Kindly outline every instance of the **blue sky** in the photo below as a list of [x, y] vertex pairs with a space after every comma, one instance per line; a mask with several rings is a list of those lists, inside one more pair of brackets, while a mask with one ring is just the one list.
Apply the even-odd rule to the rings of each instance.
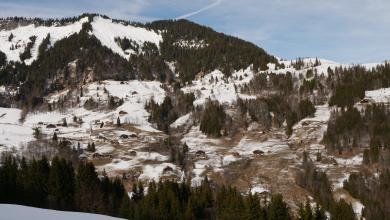
[[224, 32], [252, 42], [262, 47], [272, 54], [284, 58], [290, 59], [300, 57], [318, 57], [346, 63], [357, 63], [378, 62], [390, 59], [390, 1], [386, 0], [251, 0], [69, 0], [65, 1], [43, 0], [0, 0], [0, 17], [12, 16], [43, 17], [63, 17], [79, 15], [84, 12], [95, 12], [105, 14], [111, 17], [139, 21], [149, 21], [158, 19], [185, 18], [211, 27], [220, 32]]

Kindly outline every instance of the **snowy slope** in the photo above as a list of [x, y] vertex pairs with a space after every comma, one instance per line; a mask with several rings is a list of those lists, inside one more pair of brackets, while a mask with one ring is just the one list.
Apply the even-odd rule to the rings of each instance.
[[17, 205], [4, 204], [0, 204], [0, 219], [9, 220], [23, 220], [27, 219], [52, 220], [52, 219], [59, 220], [120, 220], [120, 218], [116, 218], [108, 216], [102, 215], [85, 213], [75, 212], [56, 211], [56, 210], [43, 209]]
[[136, 52], [134, 51], [123, 51], [121, 47], [113, 40], [117, 37], [122, 38], [120, 39], [126, 38], [130, 40], [136, 41], [139, 45], [143, 45], [144, 42], [150, 42], [156, 44], [158, 47], [161, 40], [162, 42], [162, 36], [152, 31], [147, 30], [143, 28], [126, 25], [119, 23], [115, 23], [110, 19], [106, 19], [99, 16], [94, 18], [92, 24], [91, 22], [93, 30], [91, 34], [98, 38], [103, 45], [111, 49], [113, 52], [118, 54], [127, 59], [130, 57], [130, 54]]
[[[20, 54], [24, 52], [27, 45], [30, 41], [30, 37], [35, 36], [37, 37], [31, 51], [32, 57], [24, 62], [29, 66], [38, 56], [38, 49], [44, 39], [50, 33], [50, 42], [52, 46], [57, 41], [65, 38], [75, 33], [80, 32], [83, 23], [88, 22], [88, 18], [85, 17], [73, 23], [61, 26], [35, 26], [34, 24], [18, 27], [12, 30], [4, 30], [0, 31], [0, 51], [6, 54], [8, 61], [20, 62]], [[103, 18], [97, 15], [91, 23], [92, 27], [92, 31], [90, 34], [95, 36], [101, 42], [103, 46], [110, 48], [113, 52], [118, 54], [127, 59], [131, 56], [129, 55], [137, 51], [123, 51], [121, 47], [113, 40], [117, 37], [132, 40], [142, 46], [144, 42], [150, 42], [159, 46], [160, 41], [162, 41], [162, 36], [152, 31], [141, 28], [114, 22], [110, 19]], [[9, 41], [11, 33], [14, 37]]]
[[213, 100], [217, 100], [221, 103], [226, 104], [231, 104], [237, 100], [237, 98], [248, 99], [253, 99], [257, 96], [250, 96], [240, 93], [240, 86], [251, 81], [253, 78], [253, 70], [252, 72], [249, 66], [247, 69], [234, 72], [231, 77], [226, 80], [224, 74], [220, 70], [216, 70], [208, 74], [203, 77], [193, 81], [191, 84], [181, 89], [186, 93], [194, 93], [196, 99], [194, 102], [194, 106], [203, 105], [208, 99]]
[[390, 103], [390, 88], [382, 88], [382, 89], [367, 91], [365, 93], [365, 98], [372, 100], [375, 102], [380, 103]]
[[[38, 56], [38, 49], [44, 38], [46, 38], [49, 33], [50, 35], [50, 42], [52, 46], [57, 41], [65, 38], [75, 33], [78, 33], [82, 28], [82, 24], [88, 21], [88, 18], [85, 17], [74, 23], [62, 26], [36, 26], [33, 24], [26, 26], [22, 26], [12, 30], [0, 31], [0, 51], [6, 54], [8, 61], [20, 61], [20, 55], [25, 49], [27, 45], [30, 41], [29, 37], [35, 36], [37, 37], [34, 45], [31, 51], [32, 58], [24, 61], [27, 64], [31, 64]], [[9, 42], [9, 37], [12, 33], [14, 37]], [[12, 44], [15, 48], [17, 44], [18, 45], [17, 49], [11, 50]]]
[[7, 150], [9, 150], [14, 147], [17, 148], [21, 145], [33, 140], [33, 131], [32, 127], [24, 126], [18, 123], [19, 121], [21, 110], [13, 108], [0, 108], [0, 152]]

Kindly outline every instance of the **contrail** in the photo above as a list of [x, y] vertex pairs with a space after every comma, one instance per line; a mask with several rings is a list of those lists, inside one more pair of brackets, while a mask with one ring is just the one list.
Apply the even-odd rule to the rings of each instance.
[[215, 2], [198, 10], [182, 15], [176, 18], [177, 19], [183, 19], [194, 16], [195, 15], [208, 10], [219, 5], [223, 0], [216, 0]]

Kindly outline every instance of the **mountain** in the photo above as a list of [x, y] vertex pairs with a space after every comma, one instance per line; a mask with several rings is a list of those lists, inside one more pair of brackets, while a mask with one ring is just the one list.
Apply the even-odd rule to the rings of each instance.
[[[41, 19], [5, 18], [0, 21], [0, 151], [4, 155], [22, 156], [29, 160], [44, 156], [52, 160], [56, 155], [80, 165], [91, 161], [101, 177], [120, 178], [126, 190], [139, 189], [132, 183], [141, 183], [145, 186], [152, 181], [169, 180], [186, 183], [192, 187], [194, 199], [203, 198], [197, 190], [216, 197], [223, 184], [236, 187], [219, 193], [229, 196], [255, 194], [270, 198], [281, 193], [293, 216], [304, 215], [300, 204], [304, 201], [322, 206], [332, 217], [345, 212], [345, 218], [356, 215], [368, 219], [382, 219], [390, 214], [388, 204], [379, 202], [390, 188], [382, 184], [388, 180], [390, 115], [388, 107], [390, 80], [390, 64], [386, 62], [374, 64], [349, 65], [318, 58], [302, 58], [286, 60], [273, 56], [254, 44], [213, 30], [187, 20], [164, 20], [144, 24], [112, 19], [98, 14], [85, 14], [78, 17], [62, 19]], [[224, 212], [218, 212], [214, 201], [196, 211], [189, 201], [182, 199], [180, 212], [223, 219]], [[134, 204], [148, 204], [149, 199], [132, 199], [129, 212], [136, 215]], [[171, 196], [187, 191], [185, 183], [180, 192], [173, 189]], [[262, 204], [265, 212], [271, 212], [272, 207]], [[235, 201], [251, 199], [237, 196]], [[0, 172], [17, 172], [17, 168], [11, 171], [5, 169]], [[201, 183], [207, 177], [207, 188]], [[163, 190], [175, 188], [174, 183]], [[101, 207], [99, 214], [108, 212]], [[15, 175], [0, 176], [9, 179]]]
[[[277, 62], [276, 58], [269, 55], [263, 50], [252, 44], [232, 37], [217, 33], [211, 29], [183, 20], [154, 22], [150, 24], [134, 26], [126, 22], [113, 20], [104, 16], [92, 15], [85, 15], [76, 18], [53, 21], [22, 20], [18, 18], [3, 20], [1, 26], [6, 27], [8, 23], [24, 24], [8, 31], [5, 27], [1, 34], [2, 68], [0, 75], [1, 82], [5, 85], [14, 85], [20, 82], [24, 82], [21, 90], [32, 91], [35, 97], [52, 92], [58, 87], [85, 81], [89, 78], [93, 80], [115, 79], [119, 80], [140, 79], [157, 79], [162, 81], [171, 80], [175, 77], [167, 62], [173, 62], [182, 83], [194, 79], [195, 75], [201, 72], [209, 72], [217, 68], [226, 70], [225, 74], [229, 74], [234, 69], [244, 68], [254, 63], [264, 68], [268, 62]], [[69, 74], [69, 65], [73, 61], [77, 74]], [[19, 97], [24, 101], [28, 97]]]

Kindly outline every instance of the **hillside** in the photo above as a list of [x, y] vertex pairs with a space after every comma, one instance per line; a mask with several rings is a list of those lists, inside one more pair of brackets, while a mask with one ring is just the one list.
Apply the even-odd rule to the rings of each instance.
[[[179, 194], [173, 183], [157, 195], [164, 197], [165, 190], [172, 190], [174, 195], [186, 194], [188, 200], [180, 200], [180, 212], [207, 218], [223, 216], [216, 200], [208, 201], [209, 206], [196, 207], [189, 194], [202, 201], [203, 195], [195, 192], [212, 188], [214, 193], [233, 196], [238, 192], [237, 201], [251, 199], [250, 195], [255, 194], [265, 201], [281, 193], [293, 217], [302, 214], [300, 205], [307, 200], [313, 208], [323, 207], [331, 217], [345, 212], [344, 219], [353, 216], [375, 219], [388, 216], [388, 204], [379, 202], [390, 188], [380, 183], [388, 180], [387, 170], [390, 166], [389, 111], [390, 64], [386, 62], [374, 64], [349, 65], [318, 58], [298, 58], [290, 61], [274, 57], [256, 45], [186, 20], [167, 20], [143, 24], [117, 20], [94, 14], [88, 14], [77, 17], [57, 20], [11, 18], [0, 20], [0, 150], [3, 159], [10, 155], [19, 163], [44, 156], [51, 160], [57, 157], [64, 158], [75, 166], [92, 161], [99, 177], [119, 178], [127, 192], [160, 181], [169, 180], [183, 184]], [[134, 211], [134, 207], [146, 208], [150, 199], [132, 198], [127, 211], [135, 216], [143, 214]], [[234, 186], [235, 190], [219, 192], [223, 185]], [[44, 195], [45, 207], [52, 202], [50, 193]], [[261, 204], [265, 212], [271, 212], [272, 208], [269, 204]], [[193, 193], [185, 194], [186, 187], [192, 187]], [[208, 180], [206, 189], [202, 183], [206, 176]], [[102, 207], [98, 213], [107, 213]], [[179, 202], [171, 197], [172, 204]], [[0, 188], [9, 185], [2, 185], [0, 174]]]

